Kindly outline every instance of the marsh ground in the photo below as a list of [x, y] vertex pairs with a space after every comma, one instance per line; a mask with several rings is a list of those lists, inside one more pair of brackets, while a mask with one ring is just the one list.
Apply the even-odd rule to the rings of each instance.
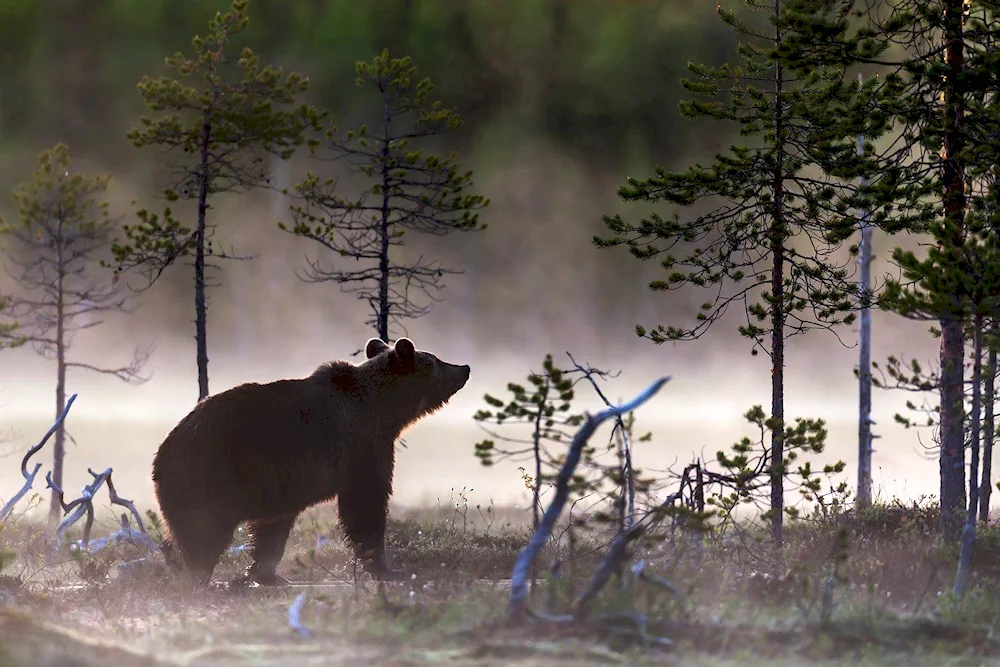
[[[380, 592], [370, 580], [355, 585], [349, 553], [333, 531], [335, 513], [327, 506], [304, 514], [290, 541], [281, 573], [300, 585], [279, 589], [213, 589], [193, 592], [155, 564], [126, 574], [120, 564], [140, 555], [134, 546], [122, 545], [82, 557], [52, 557], [37, 526], [10, 523], [0, 536], [10, 556], [4, 570], [0, 639], [5, 650], [0, 666], [179, 665], [527, 665], [827, 665], [1000, 665], [998, 582], [1000, 578], [1000, 532], [988, 526], [978, 540], [971, 591], [959, 602], [949, 594], [955, 563], [954, 550], [937, 542], [932, 508], [890, 503], [860, 516], [843, 515], [821, 522], [798, 522], [790, 527], [785, 552], [776, 555], [748, 528], [728, 530], [725, 538], [699, 540], [692, 534], [652, 537], [637, 546], [635, 556], [678, 588], [676, 597], [642, 581], [625, 593], [613, 581], [594, 605], [594, 620], [583, 628], [511, 627], [504, 623], [508, 592], [503, 581], [528, 534], [523, 513], [490, 509], [474, 516], [448, 508], [408, 513], [393, 521], [389, 542], [391, 561], [417, 576]], [[600, 531], [581, 528], [576, 540], [551, 545], [542, 556], [541, 572], [557, 559], [562, 565], [558, 582], [538, 588], [530, 604], [538, 610], [564, 611], [602, 556]], [[649, 634], [673, 640], [671, 648], [643, 646], [615, 630], [626, 611], [646, 614]], [[235, 576], [247, 561], [237, 548], [215, 572], [218, 583]], [[288, 608], [301, 592], [307, 591], [300, 617], [310, 636], [302, 637], [289, 626]], [[823, 623], [823, 584], [840, 562], [827, 622]], [[619, 621], [598, 620], [606, 613]]]

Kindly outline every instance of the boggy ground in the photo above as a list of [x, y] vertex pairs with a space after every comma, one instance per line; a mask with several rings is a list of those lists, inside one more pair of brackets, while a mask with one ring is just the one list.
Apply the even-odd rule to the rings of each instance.
[[[304, 516], [294, 532], [281, 573], [293, 581], [317, 583], [311, 588], [190, 590], [156, 561], [147, 569], [124, 573], [120, 565], [139, 556], [134, 546], [118, 546], [93, 555], [58, 559], [46, 555], [40, 529], [23, 523], [5, 526], [0, 541], [10, 554], [0, 585], [0, 667], [119, 665], [410, 665], [766, 665], [773, 667], [800, 665], [1000, 665], [1000, 531], [988, 525], [978, 539], [971, 590], [961, 602], [950, 596], [956, 553], [936, 540], [936, 520], [931, 506], [882, 504], [859, 516], [846, 514], [820, 521], [790, 523], [784, 552], [775, 554], [753, 526], [730, 527], [721, 538], [663, 531], [638, 545], [635, 556], [678, 588], [674, 595], [649, 582], [637, 581], [625, 592], [614, 578], [592, 607], [593, 620], [582, 626], [510, 626], [504, 622], [508, 592], [502, 582], [490, 585], [482, 580], [504, 580], [528, 535], [522, 513], [456, 509], [411, 512], [392, 522], [389, 541], [391, 563], [418, 576], [380, 591], [367, 577], [355, 586], [348, 552], [337, 536], [317, 546], [318, 538], [333, 536], [334, 509], [322, 506]], [[553, 560], [560, 561], [559, 578], [537, 588], [530, 604], [539, 611], [562, 612], [589, 578], [601, 556], [607, 533], [584, 526], [546, 550], [539, 572], [547, 573]], [[645, 613], [647, 635], [672, 639], [670, 648], [639, 644], [624, 612]], [[236, 549], [216, 571], [216, 581], [225, 582], [246, 565], [246, 556]], [[288, 608], [301, 592], [307, 591], [300, 618], [310, 635], [302, 637], [288, 625]], [[832, 580], [830, 603], [824, 604], [823, 589]]]

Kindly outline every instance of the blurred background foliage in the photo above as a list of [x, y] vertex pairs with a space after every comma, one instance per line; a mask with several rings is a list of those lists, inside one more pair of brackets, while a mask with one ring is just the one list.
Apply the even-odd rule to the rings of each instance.
[[[267, 61], [304, 72], [313, 79], [311, 101], [329, 109], [346, 125], [364, 118], [364, 99], [354, 88], [354, 63], [388, 47], [393, 55], [411, 55], [421, 74], [433, 77], [445, 103], [455, 106], [467, 121], [461, 142], [476, 141], [482, 150], [499, 150], [518, 135], [543, 136], [602, 172], [613, 166], [648, 164], [660, 156], [690, 151], [690, 127], [678, 132], [676, 103], [681, 90], [678, 81], [689, 59], [718, 62], [733, 52], [733, 38], [715, 15], [714, 4], [674, 0], [252, 0], [246, 42]], [[227, 0], [2, 0], [0, 12], [0, 147], [26, 143], [39, 147], [63, 138], [76, 151], [94, 154], [111, 163], [134, 158], [126, 140], [107, 141], [121, 134], [143, 110], [135, 86], [142, 73], [161, 74], [164, 57], [178, 50], [189, 52], [192, 35], [204, 32], [212, 12], [228, 8]]]
[[[446, 302], [431, 319], [435, 327], [460, 326], [472, 335], [493, 335], [501, 323], [511, 345], [562, 340], [574, 324], [588, 340], [634, 342], [634, 324], [674, 309], [689, 315], [685, 297], [654, 295], [646, 287], [659, 268], [593, 247], [592, 236], [606, 231], [600, 215], [619, 211], [636, 218], [649, 212], [634, 203], [624, 209], [616, 194], [627, 173], [642, 178], [657, 163], [677, 168], [724, 148], [731, 139], [723, 126], [680, 118], [677, 108], [688, 61], [719, 64], [735, 57], [736, 37], [716, 15], [715, 3], [684, 0], [251, 0], [249, 26], [236, 45], [252, 47], [263, 62], [311, 76], [309, 101], [332, 112], [342, 129], [370, 121], [379, 99], [355, 88], [355, 64], [388, 47], [392, 56], [405, 56], [438, 86], [435, 96], [461, 113], [464, 127], [430, 150], [458, 149], [460, 166], [475, 170], [475, 191], [493, 200], [484, 217], [491, 229], [479, 239], [434, 242], [433, 255], [467, 273], [450, 281]], [[0, 0], [0, 180], [12, 185], [24, 179], [38, 152], [65, 140], [80, 169], [111, 173], [125, 190], [116, 205], [127, 218], [127, 199], [149, 200], [160, 181], [156, 151], [133, 149], [125, 134], [145, 112], [136, 85], [143, 74], [165, 75], [164, 58], [180, 50], [190, 55], [193, 35], [205, 33], [213, 12], [228, 10], [231, 0]], [[221, 232], [239, 230], [238, 247], [251, 253], [269, 247], [267, 254], [222, 281], [236, 290], [258, 291], [276, 284], [300, 291], [288, 263], [301, 261], [301, 254], [284, 239], [267, 241], [272, 222], [246, 199], [229, 197], [218, 211]], [[232, 295], [214, 307], [213, 322], [229, 322], [228, 300], [239, 318], [251, 317], [268, 302]], [[189, 296], [188, 276], [177, 274], [166, 282], [173, 287], [163, 296], [184, 309]], [[325, 290], [339, 309], [349, 300], [331, 289], [302, 292], [310, 304]], [[510, 312], [522, 313], [518, 326], [508, 325]], [[187, 316], [175, 320], [186, 336]], [[0, 193], [0, 211], [9, 204]], [[271, 243], [287, 249], [275, 254]]]

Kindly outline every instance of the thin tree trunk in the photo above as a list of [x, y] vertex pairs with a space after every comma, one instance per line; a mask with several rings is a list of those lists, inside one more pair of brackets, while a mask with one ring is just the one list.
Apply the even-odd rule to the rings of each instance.
[[622, 422], [620, 421], [614, 426], [613, 433], [616, 444], [616, 453], [618, 464], [618, 468], [622, 481], [619, 496], [616, 504], [618, 511], [618, 529], [620, 533], [626, 529], [627, 498], [628, 493], [627, 474], [625, 451], [622, 436], [621, 437]]
[[195, 281], [196, 339], [199, 394], [198, 400], [201, 401], [209, 395], [207, 342], [207, 310], [205, 268], [205, 252], [209, 162], [209, 150], [211, 138], [211, 126], [207, 120], [203, 123], [201, 135], [200, 174], [195, 256]]
[[[872, 435], [871, 430], [872, 386], [871, 363], [871, 306], [866, 300], [860, 315], [859, 358], [858, 375], [859, 379], [858, 474], [856, 501], [858, 506], [866, 506], [871, 504]], [[860, 268], [859, 288], [862, 298], [867, 299], [869, 294], [872, 254], [872, 230], [869, 219], [869, 212], [863, 211], [861, 218], [861, 238], [859, 264]], [[859, 135], [857, 141], [857, 155], [863, 155], [864, 137]], [[862, 179], [862, 185], [867, 185], [867, 179]], [[863, 79], [859, 73], [859, 85]]]
[[[65, 409], [66, 395], [66, 356], [65, 333], [65, 282], [66, 276], [62, 232], [62, 220], [57, 223], [56, 254], [56, 350], [57, 372], [56, 397], [56, 421]], [[63, 488], [63, 477], [65, 450], [65, 424], [61, 424], [55, 433], [54, 443], [52, 479], [56, 487]], [[64, 512], [57, 493], [53, 488], [50, 503], [49, 521], [52, 526], [57, 525]]]
[[980, 521], [984, 523], [989, 520], [989, 508], [991, 489], [993, 443], [995, 432], [995, 420], [994, 409], [997, 362], [996, 341], [997, 327], [995, 318], [991, 316], [988, 328], [988, 343], [987, 364], [984, 381], [984, 410], [982, 466], [979, 515]]
[[979, 501], [978, 487], [981, 423], [982, 355], [982, 340], [983, 318], [978, 312], [974, 317], [973, 332], [973, 376], [971, 422], [971, 439], [969, 477], [969, 499], [964, 528], [962, 534], [959, 561], [953, 592], [956, 597], [961, 597], [964, 592], [967, 581], [976, 534], [976, 524]]
[[377, 320], [378, 335], [385, 342], [389, 341], [388, 325], [389, 319], [389, 249], [390, 245], [389, 194], [390, 179], [389, 158], [389, 126], [391, 118], [389, 106], [387, 100], [384, 104], [383, 117], [383, 138], [381, 154], [382, 198], [380, 233], [381, 243], [379, 261], [379, 310]]
[[[535, 477], [532, 494], [532, 532], [537, 531], [540, 520], [540, 488], [542, 472], [541, 447], [542, 431], [541, 423], [543, 418], [544, 408], [550, 385], [550, 376], [546, 372], [545, 383], [545, 392], [537, 407], [533, 435], [533, 450], [535, 466]], [[537, 566], [533, 563], [530, 575], [530, 595], [534, 595], [537, 578]]]
[[[941, 487], [940, 494], [942, 535], [949, 540], [957, 538], [961, 523], [961, 510], [966, 507], [964, 471], [964, 340], [962, 318], [956, 314], [945, 314], [940, 321], [942, 341], [940, 351], [941, 383], [940, 429], [941, 435], [940, 464]], [[963, 110], [960, 76], [964, 67], [963, 0], [947, 0], [945, 4], [945, 55], [947, 67], [945, 74], [944, 103], [945, 120], [943, 174], [946, 238], [942, 240], [943, 250], [964, 246], [965, 210], [964, 172], [960, 157], [964, 144], [961, 129]]]
[[963, 420], [964, 394], [963, 390], [964, 377], [963, 368], [964, 346], [961, 322], [958, 318], [943, 318], [941, 322], [942, 338], [940, 361], [942, 373], [940, 434], [941, 432], [940, 465], [941, 530], [944, 537], [952, 541], [957, 537], [961, 524], [961, 512], [966, 500], [964, 473], [964, 425]]
[[[771, 232], [771, 250], [773, 259], [771, 287], [772, 297], [771, 309], [772, 403], [771, 410], [774, 423], [771, 435], [771, 462], [770, 473], [771, 495], [771, 528], [776, 547], [781, 547], [783, 527], [783, 441], [784, 429], [783, 406], [784, 324], [785, 319], [783, 291], [785, 227], [783, 205], [783, 113], [781, 96], [783, 91], [783, 67], [778, 63], [775, 72], [775, 127], [776, 145], [775, 168], [773, 178], [773, 216]], [[775, 0], [774, 7], [775, 18], [781, 14], [781, 0]], [[780, 45], [782, 34], [779, 28], [776, 32], [776, 40]]]
[[[627, 499], [627, 505], [623, 530], [631, 527], [634, 522], [635, 512], [635, 477], [633, 469], [631, 444], [632, 444], [625, 427], [624, 422], [620, 419], [618, 431], [620, 446], [624, 456], [623, 465], [623, 478], [624, 489]], [[630, 413], [629, 418], [633, 418]]]
[[979, 489], [978, 485], [982, 430], [981, 426], [982, 404], [982, 351], [983, 317], [977, 313], [974, 317], [973, 342], [974, 353], [971, 422], [971, 439], [969, 477], [969, 498], [966, 522], [974, 525], [976, 521], [979, 502]]
[[540, 488], [542, 473], [541, 446], [542, 432], [541, 422], [543, 417], [545, 401], [548, 395], [550, 384], [550, 376], [546, 373], [545, 384], [545, 393], [542, 400], [538, 406], [538, 410], [535, 417], [533, 444], [533, 450], [535, 466], [535, 478], [533, 496], [533, 519], [532, 530], [536, 531], [540, 520]]

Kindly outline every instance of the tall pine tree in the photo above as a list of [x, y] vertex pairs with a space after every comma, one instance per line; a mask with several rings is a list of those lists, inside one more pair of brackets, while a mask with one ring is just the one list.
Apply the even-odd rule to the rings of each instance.
[[237, 257], [213, 247], [212, 238], [215, 226], [208, 216], [211, 198], [225, 192], [243, 192], [269, 184], [267, 155], [288, 159], [305, 140], [304, 130], [317, 127], [321, 113], [297, 100], [308, 88], [308, 79], [294, 72], [285, 76], [280, 68], [262, 65], [249, 47], [235, 53], [233, 41], [247, 25], [249, 0], [234, 0], [230, 12], [217, 14], [210, 23], [208, 36], [193, 38], [194, 58], [178, 53], [166, 59], [167, 67], [176, 71], [176, 77], [143, 77], [138, 87], [148, 110], [167, 114], [157, 119], [144, 117], [128, 136], [136, 147], [154, 146], [173, 157], [166, 169], [171, 180], [162, 193], [168, 201], [189, 200], [196, 204], [194, 226], [183, 225], [168, 206], [161, 216], [146, 209], [139, 210], [139, 224], [124, 226], [125, 240], [112, 244], [119, 271], [140, 266], [150, 286], [169, 265], [193, 254], [196, 356], [199, 401], [209, 395], [208, 374], [206, 270], [212, 267], [207, 260]]
[[893, 134], [877, 158], [891, 177], [876, 179], [871, 195], [877, 205], [921, 226], [931, 235], [933, 246], [922, 260], [913, 252], [896, 248], [891, 256], [904, 272], [900, 279], [890, 281], [880, 304], [909, 318], [937, 320], [940, 334], [940, 500], [942, 532], [947, 538], [956, 539], [967, 509], [965, 482], [965, 361], [966, 331], [990, 295], [989, 277], [976, 267], [990, 255], [988, 235], [983, 236], [981, 222], [970, 228], [970, 203], [982, 197], [972, 194], [974, 180], [997, 163], [997, 124], [994, 97], [998, 82], [997, 39], [1000, 35], [998, 3], [992, 0], [903, 0], [881, 10], [859, 14], [870, 37], [884, 45], [894, 44], [899, 56], [885, 54], [876, 59], [842, 48], [839, 54], [844, 59], [880, 67], [881, 83], [876, 98], [877, 109], [894, 123]]
[[[346, 159], [371, 183], [355, 198], [344, 197], [335, 178], [323, 179], [312, 173], [294, 187], [295, 195], [302, 203], [290, 206], [294, 224], [278, 223], [282, 230], [314, 241], [327, 251], [329, 263], [311, 259], [303, 279], [309, 282], [334, 282], [370, 305], [371, 317], [367, 322], [382, 340], [390, 341], [390, 324], [426, 315], [444, 287], [444, 276], [461, 272], [420, 256], [408, 261], [398, 256], [408, 234], [440, 237], [456, 232], [484, 230], [477, 213], [489, 204], [489, 199], [469, 192], [473, 184], [472, 171], [460, 169], [454, 152], [444, 158], [426, 151], [428, 141], [461, 129], [460, 114], [429, 98], [435, 87], [428, 77], [418, 79], [409, 57], [392, 58], [385, 49], [370, 62], [357, 62], [357, 86], [368, 90], [377, 101], [377, 122], [342, 134], [331, 127], [325, 147], [330, 159]], [[425, 299], [414, 298], [420, 292]]]
[[[771, 406], [769, 455], [771, 529], [776, 545], [782, 542], [786, 458], [784, 445], [785, 339], [812, 329], [827, 329], [854, 321], [857, 292], [847, 270], [849, 259], [836, 255], [858, 228], [852, 213], [858, 194], [850, 179], [861, 173], [868, 161], [856, 155], [852, 133], [881, 134], [883, 119], [878, 114], [860, 114], [866, 92], [825, 49], [831, 35], [842, 35], [847, 29], [847, 17], [828, 2], [747, 0], [748, 9], [767, 12], [766, 26], [746, 24], [740, 16], [719, 6], [719, 16], [746, 40], [739, 44], [740, 64], [718, 67], [688, 65], [695, 78], [683, 80], [684, 86], [701, 97], [680, 104], [686, 117], [715, 119], [732, 125], [748, 142], [716, 155], [712, 165], [697, 164], [677, 173], [657, 166], [654, 176], [641, 181], [629, 178], [618, 194], [626, 201], [670, 204], [699, 211], [682, 219], [677, 212], [666, 218], [655, 212], [638, 223], [628, 223], [619, 216], [604, 218], [614, 237], [594, 240], [600, 246], [627, 245], [632, 255], [643, 260], [658, 258], [667, 276], [650, 284], [653, 291], [700, 288], [712, 294], [697, 314], [695, 326], [660, 325], [651, 330], [638, 325], [637, 333], [655, 343], [697, 339], [734, 304], [740, 303], [748, 320], [738, 331], [753, 341], [752, 354], [763, 348], [771, 358]], [[874, 224], [885, 223], [884, 216], [874, 215]]]
[[[17, 208], [17, 219], [0, 222], [7, 272], [20, 290], [10, 295], [5, 310], [19, 326], [15, 331], [40, 355], [55, 362], [55, 418], [65, 411], [69, 370], [74, 369], [100, 373], [137, 385], [147, 380], [141, 373], [152, 349], [136, 350], [128, 363], [118, 367], [84, 361], [72, 349], [77, 333], [99, 326], [108, 313], [130, 313], [129, 296], [100, 266], [101, 255], [106, 252], [117, 221], [110, 216], [105, 198], [110, 177], [81, 173], [72, 166], [67, 144], [60, 143], [38, 155], [38, 166], [31, 179], [14, 188], [13, 198]], [[62, 488], [66, 435], [65, 425], [61, 423], [54, 433], [52, 480], [56, 488]], [[63, 513], [60, 494], [53, 490], [49, 511], [49, 523], [56, 524]]]

